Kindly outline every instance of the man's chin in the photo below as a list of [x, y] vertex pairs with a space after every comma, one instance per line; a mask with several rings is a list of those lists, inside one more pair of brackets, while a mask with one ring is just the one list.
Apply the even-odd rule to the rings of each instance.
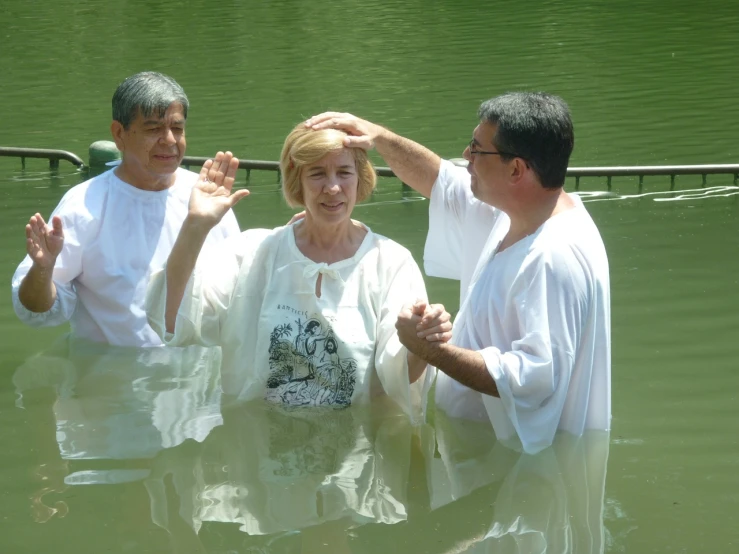
[[155, 159], [152, 165], [152, 169], [157, 173], [161, 175], [168, 175], [174, 173], [181, 164], [182, 158], [173, 158], [171, 159]]

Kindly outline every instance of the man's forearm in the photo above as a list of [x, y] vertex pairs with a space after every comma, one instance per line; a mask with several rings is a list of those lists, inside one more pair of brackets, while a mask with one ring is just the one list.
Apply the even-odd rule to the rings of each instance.
[[53, 282], [53, 268], [49, 269], [41, 268], [34, 264], [21, 282], [18, 292], [18, 297], [22, 305], [31, 312], [42, 313], [49, 311], [52, 307], [56, 299], [56, 288]]
[[438, 155], [425, 147], [409, 139], [400, 136], [385, 128], [374, 140], [375, 147], [377, 151], [401, 181], [407, 184], [427, 198], [430, 198], [432, 187], [437, 178], [440, 169], [441, 159]]
[[448, 343], [434, 342], [428, 342], [421, 351], [415, 353], [434, 366], [467, 387], [487, 395], [499, 397], [499, 393], [495, 382], [488, 370], [483, 357], [479, 352], [462, 348]]

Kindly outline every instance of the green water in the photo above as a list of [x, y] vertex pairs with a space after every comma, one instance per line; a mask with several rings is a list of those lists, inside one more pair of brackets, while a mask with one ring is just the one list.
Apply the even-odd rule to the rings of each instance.
[[[572, 445], [563, 441], [539, 457], [521, 457], [496, 444], [485, 431], [437, 418], [435, 425], [412, 430], [391, 414], [356, 411], [298, 419], [256, 407], [221, 411], [217, 374], [144, 363], [118, 351], [73, 357], [60, 339], [66, 329], [34, 330], [20, 325], [10, 306], [9, 279], [24, 253], [23, 226], [33, 212], [49, 213], [66, 190], [83, 179], [69, 163], [52, 173], [44, 161], [0, 158], [0, 280], [7, 293], [0, 298], [0, 480], [1, 552], [371, 552], [541, 552], [567, 552], [739, 552], [739, 370], [739, 293], [739, 197], [731, 176], [678, 177], [672, 193], [669, 178], [647, 177], [642, 196], [634, 179], [614, 179], [615, 197], [589, 197], [587, 206], [602, 232], [611, 264], [613, 328], [613, 429], [609, 438], [591, 437]], [[276, 160], [285, 134], [302, 118], [327, 109], [350, 111], [383, 123], [449, 157], [458, 157], [472, 133], [478, 102], [506, 90], [542, 89], [562, 95], [572, 108], [577, 136], [572, 166], [736, 163], [739, 155], [735, 133], [739, 6], [735, 2], [559, 1], [524, 3], [296, 1], [151, 4], [140, 0], [69, 2], [3, 0], [0, 21], [0, 145], [67, 149], [85, 158], [89, 143], [109, 138], [110, 96], [124, 76], [149, 68], [173, 75], [189, 94], [188, 154], [205, 155], [227, 148], [244, 158]], [[420, 262], [427, 223], [427, 203], [392, 179], [381, 179], [377, 194], [354, 217], [409, 247]], [[290, 218], [271, 172], [238, 177], [253, 192], [236, 210], [242, 228], [276, 226]], [[454, 309], [459, 293], [454, 283], [428, 279], [430, 296]], [[583, 190], [606, 190], [603, 178], [582, 181]]]

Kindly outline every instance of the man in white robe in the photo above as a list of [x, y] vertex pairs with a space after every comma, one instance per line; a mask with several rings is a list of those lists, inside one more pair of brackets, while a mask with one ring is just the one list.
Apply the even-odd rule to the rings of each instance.
[[[162, 345], [162, 341], [149, 325], [143, 305], [150, 274], [165, 263], [187, 213], [190, 192], [199, 175], [179, 167], [185, 152], [185, 126], [189, 103], [184, 91], [174, 79], [159, 73], [145, 72], [131, 76], [119, 85], [113, 97], [111, 132], [122, 157], [121, 165], [68, 190], [52, 214], [49, 226], [39, 213], [31, 217], [26, 229], [27, 255], [16, 271], [12, 281], [13, 306], [21, 321], [35, 327], [58, 325], [70, 320], [74, 336], [112, 345], [143, 347]], [[240, 233], [234, 213], [229, 212], [211, 232], [207, 240], [213, 244]]]
[[469, 164], [466, 169], [455, 166], [419, 144], [372, 123], [347, 114], [329, 112], [309, 119], [305, 124], [313, 128], [336, 127], [350, 133], [346, 146], [375, 147], [400, 179], [430, 199], [429, 231], [424, 256], [426, 274], [460, 280], [460, 310], [456, 318], [452, 342], [445, 344], [419, 340], [415, 333], [421, 317], [408, 308], [397, 322], [401, 343], [440, 370], [436, 388], [436, 405], [452, 416], [490, 420], [498, 439], [533, 454], [551, 444], [558, 429], [580, 436], [586, 429], [610, 429], [610, 292], [607, 256], [599, 232], [578, 196], [563, 191], [568, 161], [574, 145], [574, 134], [569, 111], [562, 99], [545, 93], [509, 93], [483, 102], [478, 113], [480, 122], [463, 154]]

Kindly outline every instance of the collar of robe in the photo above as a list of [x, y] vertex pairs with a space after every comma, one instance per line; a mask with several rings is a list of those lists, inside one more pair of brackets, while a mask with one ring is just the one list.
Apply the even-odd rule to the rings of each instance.
[[321, 263], [307, 264], [303, 271], [303, 278], [309, 279], [319, 274], [336, 280], [343, 283], [343, 281], [338, 270], [329, 267], [328, 263], [322, 262]]

